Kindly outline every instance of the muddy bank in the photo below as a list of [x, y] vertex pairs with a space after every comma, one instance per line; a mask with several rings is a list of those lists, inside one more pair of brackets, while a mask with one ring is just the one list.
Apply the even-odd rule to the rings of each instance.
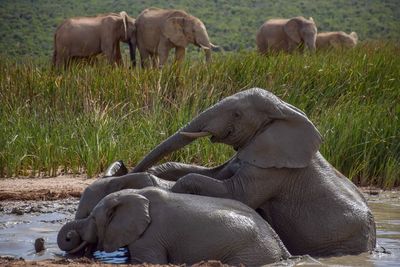
[[[55, 177], [43, 178], [39, 177], [35, 178], [4, 178], [0, 179], [0, 201], [9, 200], [56, 200], [70, 198], [70, 197], [79, 198], [86, 187], [98, 178], [88, 178], [83, 174], [81, 175], [64, 175]], [[367, 194], [376, 195], [384, 191], [384, 190], [378, 188], [362, 187], [361, 190]]]
[[[16, 259], [8, 257], [0, 257], [0, 266], [10, 267], [31, 266], [59, 267], [60, 266], [80, 267], [85, 266], [98, 267], [96, 266], [107, 267], [115, 267], [115, 264], [111, 264], [103, 263], [89, 259], [85, 258], [73, 259], [75, 260], [67, 259], [53, 260], [31, 261], [27, 261], [20, 259]], [[223, 264], [218, 261], [209, 261], [205, 262], [202, 262], [192, 265], [192, 267], [229, 267], [229, 265]], [[186, 266], [184, 265], [175, 265], [171, 264], [167, 265], [161, 265], [143, 264], [139, 265], [125, 264], [120, 264], [117, 266], [130, 266], [153, 267], [166, 266], [170, 267], [181, 266]]]
[[63, 175], [63, 176], [44, 178], [8, 178], [0, 179], [0, 201], [9, 200], [57, 200], [72, 197], [76, 198], [80, 196], [86, 186], [97, 180], [94, 178], [89, 179], [84, 175], [75, 176], [69, 175]]

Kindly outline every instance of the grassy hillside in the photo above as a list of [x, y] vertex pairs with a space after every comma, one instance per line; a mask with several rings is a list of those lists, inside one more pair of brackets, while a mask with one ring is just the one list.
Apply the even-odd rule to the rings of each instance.
[[289, 17], [301, 15], [308, 17], [312, 16], [316, 21], [320, 31], [340, 30], [357, 32], [361, 40], [382, 38], [400, 40], [400, 5], [398, 0], [321, 0], [317, 1], [303, 0], [282, 0], [276, 1], [254, 0], [173, 0], [169, 1], [157, 0], [76, 0], [72, 1], [48, 0], [1, 0], [0, 5], [0, 53], [13, 56], [19, 56], [50, 57], [53, 44], [53, 33], [57, 25], [66, 18], [76, 16], [94, 15], [100, 13], [126, 11], [131, 15], [135, 16], [146, 7], [152, 6], [183, 9], [202, 19], [205, 23], [212, 41], [228, 50], [236, 50], [242, 48], [255, 48], [255, 33], [260, 25], [268, 18], [279, 17]]
[[[369, 43], [339, 54], [335, 51], [310, 55], [295, 54], [291, 55], [281, 54], [267, 58], [245, 51], [235, 54], [216, 55], [213, 64], [205, 66], [199, 61], [186, 62], [182, 67], [168, 66], [160, 70], [112, 68], [106, 65], [90, 67], [76, 68], [66, 72], [56, 73], [51, 71], [49, 64], [26, 63], [18, 64], [0, 57], [0, 176], [45, 174], [54, 175], [64, 171], [80, 172], [85, 170], [89, 176], [100, 173], [112, 161], [123, 158], [131, 167], [157, 144], [185, 124], [199, 112], [224, 97], [244, 89], [256, 86], [269, 89], [286, 101], [304, 110], [320, 131], [324, 140], [321, 151], [332, 164], [355, 182], [389, 187], [400, 184], [400, 79], [400, 47], [395, 44]], [[229, 147], [213, 144], [206, 140], [197, 142], [165, 159], [191, 162], [211, 166], [223, 162], [234, 153]]]

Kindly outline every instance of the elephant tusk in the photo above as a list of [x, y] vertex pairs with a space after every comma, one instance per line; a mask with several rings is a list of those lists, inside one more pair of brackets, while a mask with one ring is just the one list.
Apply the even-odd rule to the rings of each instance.
[[87, 241], [83, 241], [79, 246], [71, 250], [67, 251], [68, 254], [73, 254], [79, 251], [85, 247], [88, 243]]
[[210, 44], [211, 48], [212, 48], [216, 49], [220, 47], [211, 43]]
[[211, 48], [200, 44], [199, 44], [201, 48], [205, 50], [209, 50]]
[[210, 135], [210, 133], [208, 132], [182, 132], [181, 130], [180, 134], [185, 136], [188, 137], [193, 138], [197, 138], [204, 137]]

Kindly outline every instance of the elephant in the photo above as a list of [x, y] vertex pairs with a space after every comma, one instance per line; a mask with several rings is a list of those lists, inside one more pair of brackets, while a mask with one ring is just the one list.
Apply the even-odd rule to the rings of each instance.
[[171, 264], [193, 264], [200, 261], [213, 259], [231, 265], [259, 266], [287, 259], [290, 255], [273, 229], [252, 209], [237, 201], [225, 199], [174, 193], [155, 187], [150, 187], [142, 189], [124, 189], [105, 196], [94, 208], [88, 217], [66, 223], [60, 230], [57, 237], [57, 242], [60, 249], [73, 254], [83, 249], [89, 244], [97, 244], [97, 249], [111, 252], [127, 245], [132, 263]]
[[142, 11], [138, 16], [136, 21], [137, 29], [137, 46], [140, 54], [142, 67], [148, 66], [150, 56], [154, 66], [163, 66], [167, 61], [170, 49], [175, 48], [175, 58], [178, 63], [184, 59], [186, 47], [191, 43], [205, 50], [206, 61], [210, 63], [211, 57], [211, 49], [217, 47], [210, 42], [206, 28], [201, 20], [181, 10], [152, 8], [149, 8]]
[[130, 58], [134, 67], [136, 63], [135, 55], [136, 49], [136, 30], [135, 19], [128, 16], [126, 12], [123, 11], [118, 14], [111, 13], [100, 15], [93, 17], [77, 17], [68, 19], [58, 26], [54, 35], [53, 67], [65, 67], [74, 59], [80, 59], [91, 58], [103, 52], [110, 64], [114, 64], [121, 65], [122, 63], [120, 48], [120, 41], [128, 43], [130, 51]]
[[[202, 112], [186, 125], [156, 147], [138, 163], [131, 172], [148, 172], [162, 179], [174, 182], [170, 188], [171, 192], [196, 194], [213, 197], [235, 199], [258, 211], [277, 233], [291, 254], [296, 255], [327, 256], [345, 254], [355, 254], [373, 250], [376, 244], [376, 232], [374, 219], [363, 195], [352, 182], [328, 163], [318, 150], [322, 140], [320, 133], [303, 111], [285, 102], [270, 92], [259, 88], [252, 88], [229, 96]], [[219, 166], [211, 168], [174, 162], [168, 162], [155, 167], [154, 164], [165, 156], [189, 144], [198, 138], [210, 136], [211, 142], [224, 143], [234, 148], [237, 152], [231, 159]]]
[[303, 43], [310, 51], [315, 52], [316, 48], [315, 41], [316, 43], [317, 28], [313, 18], [310, 17], [308, 20], [301, 16], [288, 19], [271, 19], [265, 22], [259, 29], [256, 35], [256, 42], [258, 50], [262, 55], [272, 51], [276, 52], [281, 51], [292, 52]]
[[357, 33], [353, 32], [349, 34], [346, 33], [342, 31], [337, 31], [335, 32], [325, 32], [319, 33], [317, 34], [316, 43], [316, 48], [318, 49], [335, 48], [352, 48], [356, 46], [358, 41], [358, 37]]

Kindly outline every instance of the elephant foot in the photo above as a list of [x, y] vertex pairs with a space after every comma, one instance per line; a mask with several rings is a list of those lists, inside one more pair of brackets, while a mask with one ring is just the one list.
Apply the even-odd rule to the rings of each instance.
[[120, 160], [113, 163], [108, 167], [103, 176], [103, 178], [120, 176], [124, 175], [128, 173], [128, 170], [124, 164], [122, 160]]

